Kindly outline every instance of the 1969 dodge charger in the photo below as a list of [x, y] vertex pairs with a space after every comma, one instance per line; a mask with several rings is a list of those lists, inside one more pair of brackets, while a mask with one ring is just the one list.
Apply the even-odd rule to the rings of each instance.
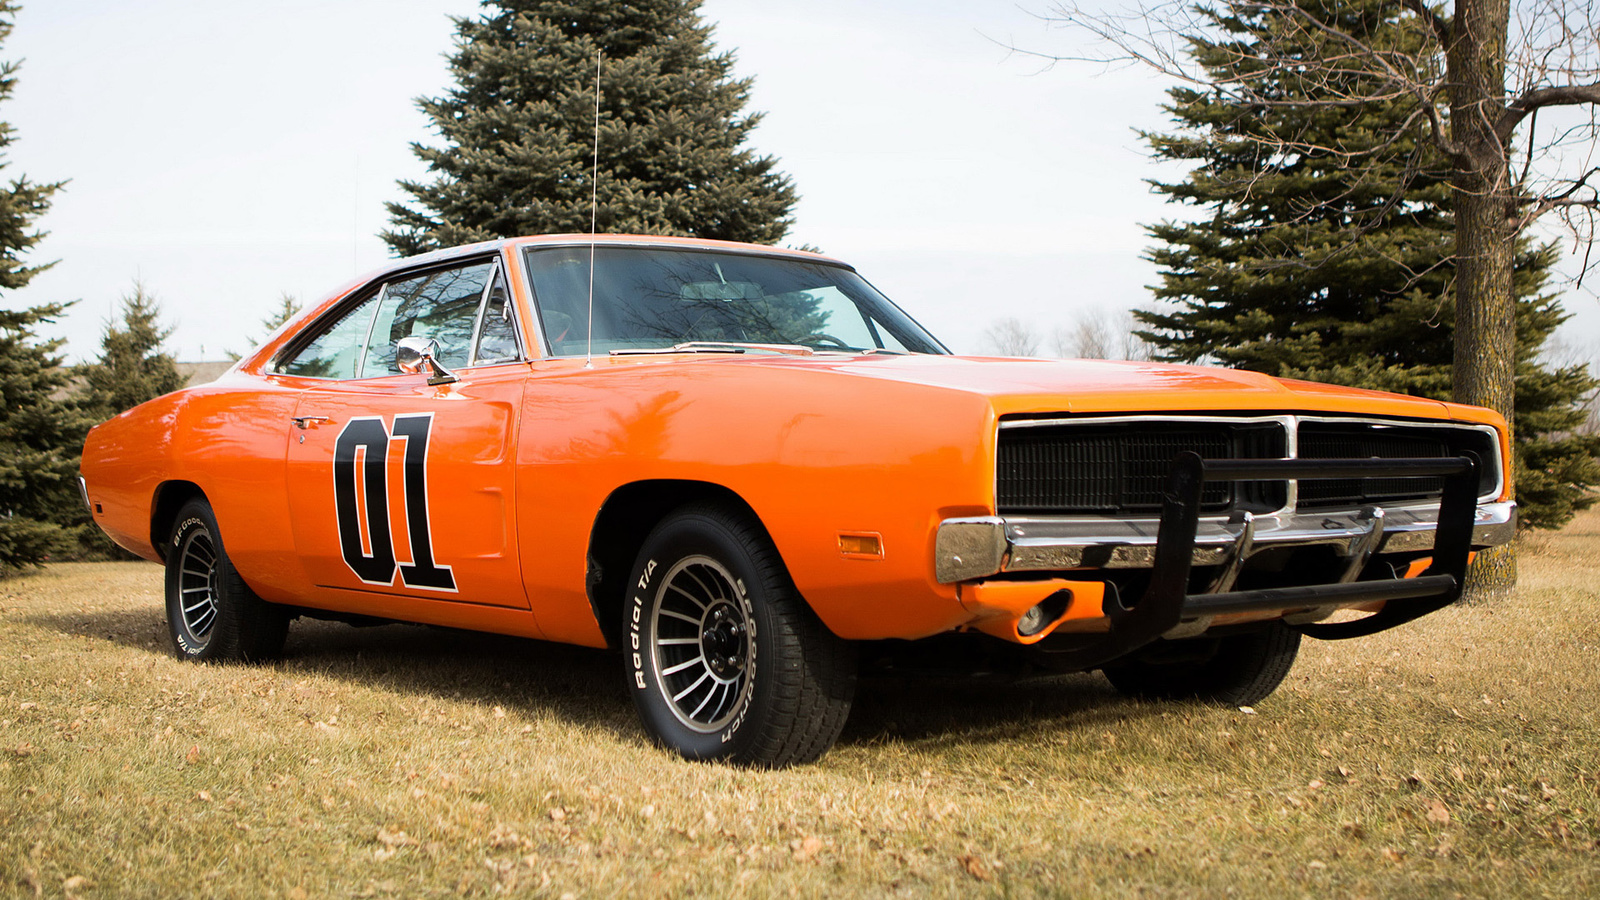
[[82, 458], [83, 490], [96, 522], [120, 545], [165, 565], [166, 611], [176, 653], [199, 660], [262, 659], [279, 652], [294, 617], [425, 623], [620, 650], [626, 686], [651, 737], [687, 757], [774, 766], [814, 760], [833, 743], [847, 717], [862, 650], [970, 646], [1047, 671], [1102, 670], [1116, 688], [1138, 696], [1251, 704], [1270, 694], [1292, 665], [1302, 636], [1333, 639], [1373, 634], [1457, 600], [1471, 552], [1510, 539], [1515, 527], [1504, 421], [1483, 409], [1219, 369], [1142, 363], [957, 357], [843, 263], [810, 253], [708, 241], [618, 236], [552, 236], [481, 243], [399, 261], [319, 302], [215, 383], [162, 396], [94, 428]]

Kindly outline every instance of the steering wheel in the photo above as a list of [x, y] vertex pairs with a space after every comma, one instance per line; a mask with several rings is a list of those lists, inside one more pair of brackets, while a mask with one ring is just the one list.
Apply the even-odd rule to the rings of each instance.
[[814, 333], [808, 337], [805, 343], [809, 345], [813, 343], [825, 343], [840, 349], [849, 350], [854, 350], [855, 348], [843, 341], [833, 336], [823, 333]]

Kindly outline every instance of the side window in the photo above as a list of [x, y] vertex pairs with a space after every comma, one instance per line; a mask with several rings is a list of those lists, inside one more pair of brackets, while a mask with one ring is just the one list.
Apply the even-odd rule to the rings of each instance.
[[483, 309], [477, 344], [473, 357], [473, 365], [514, 361], [520, 358], [515, 321], [515, 313], [509, 298], [509, 293], [504, 273], [497, 268]]
[[433, 272], [390, 283], [386, 288], [372, 328], [360, 377], [367, 378], [396, 374], [395, 342], [409, 336], [427, 337], [437, 342], [439, 361], [448, 368], [465, 367], [470, 363], [474, 330], [493, 263], [484, 262], [464, 267]]
[[284, 374], [333, 379], [349, 379], [357, 376], [371, 323], [381, 295], [375, 294], [359, 303], [338, 319], [310, 343], [301, 348], [292, 358], [278, 365], [277, 371]]

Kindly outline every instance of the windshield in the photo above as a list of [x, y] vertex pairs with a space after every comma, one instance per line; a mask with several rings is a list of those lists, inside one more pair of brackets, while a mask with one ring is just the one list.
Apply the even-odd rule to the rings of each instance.
[[[852, 271], [844, 267], [800, 259], [708, 251], [605, 246], [594, 248], [594, 316], [593, 353], [662, 348], [689, 342], [799, 345], [821, 350], [947, 353], [942, 345]], [[525, 255], [543, 329], [553, 356], [580, 356], [590, 352], [587, 329], [591, 247], [587, 246], [531, 247]]]

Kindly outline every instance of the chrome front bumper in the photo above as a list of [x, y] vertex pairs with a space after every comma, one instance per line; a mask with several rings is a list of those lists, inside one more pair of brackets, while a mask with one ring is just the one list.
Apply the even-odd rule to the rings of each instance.
[[[1175, 454], [1162, 497], [1162, 515], [1153, 527], [1129, 521], [1119, 533], [1095, 528], [1075, 533], [1066, 519], [1041, 535], [1039, 526], [994, 519], [946, 521], [938, 531], [940, 580], [952, 582], [1038, 566], [1106, 567], [1116, 558], [1131, 568], [1149, 557], [1149, 580], [1138, 600], [1130, 604], [1117, 597], [1101, 606], [1109, 630], [1077, 645], [1052, 652], [1063, 667], [1096, 668], [1122, 658], [1161, 638], [1179, 639], [1203, 634], [1220, 615], [1276, 613], [1291, 627], [1314, 638], [1337, 640], [1370, 635], [1408, 622], [1454, 603], [1463, 593], [1472, 548], [1508, 540], [1514, 527], [1514, 504], [1484, 503], [1476, 457], [1205, 460], [1191, 450]], [[1392, 511], [1373, 506], [1340, 514], [1295, 513], [1292, 508], [1263, 518], [1242, 512], [1224, 522], [1200, 517], [1202, 492], [1207, 483], [1443, 477], [1443, 489], [1435, 511], [1406, 503]], [[1308, 572], [1314, 583], [1260, 586], [1239, 590], [1234, 586], [1247, 559], [1265, 549], [1317, 545], [1343, 546], [1343, 573]], [[1368, 563], [1376, 553], [1402, 549], [1427, 551], [1430, 561], [1422, 573], [1370, 572]], [[1380, 603], [1372, 615], [1349, 621], [1321, 622], [1334, 609]], [[1218, 564], [1198, 593], [1193, 593], [1192, 567], [1199, 561]]]
[[[1153, 567], [1160, 519], [974, 517], [945, 519], [939, 526], [935, 543], [935, 568], [937, 581], [947, 584], [983, 578], [1004, 572], [1144, 568]], [[1271, 548], [1331, 545], [1340, 556], [1432, 550], [1440, 507], [1436, 503], [1334, 511], [1280, 511], [1248, 518], [1203, 517], [1198, 520], [1191, 566], [1215, 566], [1241, 562], [1250, 554]], [[1507, 543], [1517, 530], [1515, 502], [1478, 502], [1471, 541], [1475, 548]]]

